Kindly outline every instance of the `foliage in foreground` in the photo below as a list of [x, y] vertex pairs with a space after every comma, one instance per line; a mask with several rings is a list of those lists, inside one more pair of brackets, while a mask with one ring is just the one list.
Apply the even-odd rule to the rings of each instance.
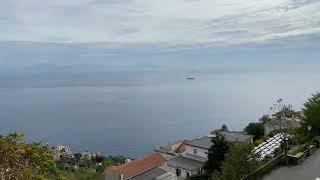
[[[101, 179], [101, 172], [110, 165], [122, 163], [124, 159], [123, 157], [109, 157], [101, 156], [90, 159], [86, 159], [78, 157], [73, 159], [62, 159], [54, 163], [50, 148], [41, 144], [42, 143], [35, 142], [25, 143], [23, 134], [13, 133], [6, 136], [0, 136], [0, 179], [11, 180], [11, 179], [18, 180], [39, 180], [43, 179], [62, 180], [90, 180]], [[76, 165], [78, 169], [69, 168], [65, 170], [65, 167], [75, 167]]]
[[213, 144], [209, 149], [208, 154], [208, 159], [205, 164], [204, 166], [204, 170], [209, 174], [210, 174], [216, 171], [221, 171], [221, 166], [224, 160], [225, 160], [225, 156], [229, 149], [229, 144], [222, 135], [218, 134], [218, 135], [214, 137], [213, 136], [211, 140]]
[[98, 173], [94, 171], [88, 170], [80, 170], [78, 171], [73, 172], [69, 171], [60, 171], [60, 175], [59, 179], [56, 175], [51, 177], [50, 179], [54, 180], [58, 179], [65, 180], [101, 180], [101, 175]]
[[3, 179], [14, 179], [18, 180], [39, 179], [45, 179], [49, 172], [54, 166], [52, 155], [50, 149], [46, 146], [44, 146], [40, 143], [33, 142], [29, 143], [25, 143], [23, 135], [18, 133], [13, 133], [6, 136], [0, 136], [0, 176]]
[[[55, 162], [58, 170], [63, 178], [63, 179], [72, 180], [90, 180], [101, 179], [101, 174], [107, 167], [111, 165], [120, 164], [124, 162], [124, 157], [112, 156], [106, 157], [102, 155], [91, 158], [92, 159], [82, 158], [79, 154], [75, 154], [75, 158], [73, 159], [67, 159], [63, 158]], [[51, 179], [55, 179], [55, 175], [54, 177], [53, 175]], [[78, 167], [76, 168], [73, 167]]]
[[77, 157], [73, 159], [60, 159], [59, 161], [55, 162], [56, 164], [56, 171], [60, 173], [52, 174], [50, 178], [50, 179], [77, 180], [100, 180], [102, 172], [109, 166], [112, 165], [123, 163], [124, 159], [123, 157], [115, 157], [111, 156], [107, 157], [101, 155], [101, 156], [90, 159], [82, 158]]
[[254, 140], [256, 140], [262, 138], [264, 135], [264, 126], [262, 122], [258, 122], [254, 123], [249, 123], [244, 130], [247, 134], [252, 135], [254, 136]]
[[226, 158], [222, 165], [222, 169], [221, 173], [217, 172], [215, 172], [213, 177], [211, 177], [215, 180], [238, 180], [242, 178], [259, 167], [259, 163], [252, 155], [252, 148], [250, 145], [244, 144], [232, 144], [230, 148], [228, 153], [226, 154]]
[[312, 134], [315, 135], [320, 135], [320, 94], [319, 92], [317, 93], [312, 95], [312, 97], [307, 100], [304, 105], [303, 112], [305, 117], [304, 119], [307, 125], [311, 125], [312, 127]]

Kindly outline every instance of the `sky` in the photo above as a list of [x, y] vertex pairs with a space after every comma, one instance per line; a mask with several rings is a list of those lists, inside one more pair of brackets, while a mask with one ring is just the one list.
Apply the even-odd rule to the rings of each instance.
[[290, 63], [296, 66], [305, 65], [313, 67], [319, 57], [318, 49], [320, 45], [320, 1], [316, 0], [163, 0], [159, 1], [141, 0], [58, 0], [53, 1], [45, 0], [2, 0], [0, 8], [0, 42], [1, 52], [0, 59], [1, 71], [8, 71], [25, 69], [39, 71], [54, 70], [72, 67], [76, 69], [108, 70], [113, 69], [139, 69], [198, 68], [213, 67], [229, 65], [254, 64], [286, 64]]

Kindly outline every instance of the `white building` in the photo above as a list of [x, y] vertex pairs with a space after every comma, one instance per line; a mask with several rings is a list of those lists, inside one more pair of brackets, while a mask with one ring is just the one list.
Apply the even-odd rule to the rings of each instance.
[[93, 158], [91, 157], [95, 156], [88, 151], [83, 151], [79, 154], [81, 154], [81, 158], [90, 160], [91, 159]]
[[[208, 153], [209, 149], [213, 144], [211, 141], [211, 137], [205, 135], [204, 137], [190, 141], [191, 142], [186, 142], [185, 147], [185, 151], [178, 156], [168, 160], [168, 166], [171, 170], [173, 172], [179, 177], [185, 178], [194, 175], [203, 173], [202, 168], [208, 159]], [[224, 131], [219, 133], [225, 137], [226, 141], [234, 143], [248, 143], [248, 144], [253, 142], [253, 136], [245, 134], [242, 132], [234, 132]]]
[[58, 160], [63, 157], [68, 158], [74, 158], [74, 156], [72, 152], [70, 147], [67, 145], [58, 144], [54, 146], [52, 146], [52, 148], [53, 156], [54, 160]]
[[208, 157], [208, 150], [212, 145], [211, 138], [207, 136], [204, 136], [204, 137], [187, 142], [185, 146], [185, 152], [181, 154], [181, 155], [171, 159], [168, 162], [168, 166], [171, 170], [171, 172], [174, 172], [179, 177], [185, 178], [194, 175], [201, 173], [202, 173], [202, 168]]

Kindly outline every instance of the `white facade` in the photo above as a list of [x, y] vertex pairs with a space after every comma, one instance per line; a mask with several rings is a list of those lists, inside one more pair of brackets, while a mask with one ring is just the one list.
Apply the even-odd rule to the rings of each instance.
[[165, 174], [155, 178], [155, 180], [177, 180], [177, 176], [175, 174], [168, 172]]
[[80, 153], [82, 158], [87, 159], [91, 159], [93, 157], [91, 153], [87, 151], [83, 151]]
[[164, 164], [158, 167], [166, 171], [167, 173], [157, 177], [157, 178], [154, 179], [159, 180], [177, 180], [177, 177], [175, 172], [173, 171], [172, 170], [167, 164], [167, 163]]
[[[190, 159], [190, 161], [196, 161], [201, 164], [202, 163], [203, 164], [208, 158], [208, 149], [203, 148], [190, 145], [187, 144], [185, 147], [185, 152], [180, 155], [184, 158]], [[171, 172], [176, 174], [177, 176], [181, 178], [185, 178], [198, 174], [202, 172], [202, 165], [197, 167], [194, 167], [190, 168], [190, 166], [186, 165], [185, 167], [178, 164], [173, 163], [168, 166]], [[191, 162], [186, 162], [189, 163]]]
[[[186, 157], [194, 159], [191, 157], [195, 156], [195, 160], [203, 159], [207, 160], [208, 156], [208, 149], [206, 149], [198, 147], [187, 145], [186, 146], [186, 150], [184, 154]], [[192, 156], [189, 156], [190, 155]]]
[[54, 160], [59, 160], [61, 157], [74, 158], [73, 154], [70, 147], [67, 145], [58, 144], [58, 145], [53, 146], [52, 149], [53, 156]]
[[[176, 178], [179, 173], [179, 176], [178, 177], [182, 178], [186, 178], [190, 176], [198, 174], [198, 171], [192, 172], [189, 170], [188, 170], [181, 168], [172, 167], [168, 166], [169, 171], [170, 171], [173, 175], [174, 173]], [[178, 173], [177, 171], [179, 170], [180, 172]]]

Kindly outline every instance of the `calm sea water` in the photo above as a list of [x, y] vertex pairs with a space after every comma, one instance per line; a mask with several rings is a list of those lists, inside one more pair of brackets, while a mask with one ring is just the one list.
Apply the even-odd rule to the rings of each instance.
[[[320, 88], [320, 73], [292, 72], [288, 73], [270, 72], [225, 72], [208, 72], [202, 73], [188, 72], [147, 72], [117, 73], [52, 74], [40, 75], [6, 75], [0, 77], [0, 133], [4, 134], [14, 131], [24, 132], [28, 140], [35, 140], [53, 144], [58, 143], [69, 144], [76, 151], [83, 150], [98, 151], [108, 154], [116, 155], [137, 156], [152, 150], [157, 146], [181, 139], [188, 139], [208, 134], [212, 129], [221, 127], [224, 122], [230, 129], [241, 130], [251, 121], [255, 121], [263, 114], [267, 112], [272, 104], [278, 97], [282, 97], [288, 103], [293, 104], [296, 109], [301, 108], [303, 103], [309, 96]], [[189, 76], [195, 77], [195, 80], [185, 80]]]

